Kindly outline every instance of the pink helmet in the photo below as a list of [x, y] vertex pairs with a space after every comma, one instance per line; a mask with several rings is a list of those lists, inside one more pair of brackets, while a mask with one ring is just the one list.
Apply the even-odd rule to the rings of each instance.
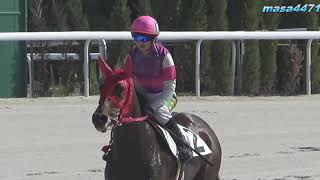
[[139, 33], [151, 35], [158, 36], [159, 34], [159, 29], [157, 21], [152, 17], [150, 16], [138, 16], [140, 17], [136, 18], [132, 24], [131, 29], [131, 33]]

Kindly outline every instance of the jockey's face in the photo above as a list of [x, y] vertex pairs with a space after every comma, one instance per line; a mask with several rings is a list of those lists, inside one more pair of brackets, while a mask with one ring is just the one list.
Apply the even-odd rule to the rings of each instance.
[[150, 52], [152, 45], [153, 41], [153, 37], [149, 35], [143, 34], [133, 34], [133, 37], [135, 41], [136, 45], [140, 51], [144, 54], [148, 54]]
[[146, 42], [135, 42], [140, 51], [144, 54], [147, 54], [151, 51], [152, 47], [151, 49], [153, 41], [148, 41]]

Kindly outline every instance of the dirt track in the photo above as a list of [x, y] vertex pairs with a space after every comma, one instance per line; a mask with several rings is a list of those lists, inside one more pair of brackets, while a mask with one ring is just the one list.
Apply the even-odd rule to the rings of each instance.
[[[320, 96], [314, 96], [253, 98], [243, 97], [210, 97], [200, 98], [192, 97], [180, 97], [176, 111], [190, 112], [196, 114], [205, 119], [216, 132], [221, 142], [223, 153], [221, 172], [221, 179], [230, 180], [236, 179], [241, 180], [307, 180], [320, 179]], [[0, 99], [0, 179], [13, 180], [102, 180], [104, 163], [101, 159], [100, 149], [108, 140], [108, 134], [97, 133], [91, 123], [91, 115], [96, 106], [98, 97], [69, 97], [63, 98], [11, 99]]]

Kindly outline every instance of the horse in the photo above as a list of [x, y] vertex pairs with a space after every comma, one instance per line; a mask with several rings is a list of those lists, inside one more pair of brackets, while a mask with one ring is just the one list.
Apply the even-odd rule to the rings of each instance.
[[96, 129], [102, 132], [106, 132], [108, 125], [113, 124], [110, 143], [112, 147], [110, 150], [112, 155], [108, 161], [105, 168], [104, 175], [106, 180], [179, 180], [180, 169], [183, 167], [183, 173], [184, 180], [215, 180], [219, 179], [219, 173], [221, 162], [221, 147], [218, 139], [215, 133], [205, 121], [198, 116], [190, 113], [175, 113], [173, 117], [177, 123], [191, 130], [200, 136], [206, 143], [213, 153], [204, 156], [211, 165], [198, 156], [193, 158], [187, 163], [182, 166], [180, 162], [170, 151], [166, 143], [157, 129], [150, 122], [151, 117], [147, 115], [143, 109], [144, 104], [143, 99], [141, 94], [137, 93], [132, 73], [132, 64], [130, 60], [126, 61], [122, 69], [111, 69], [102, 57], [100, 56], [98, 61], [100, 70], [105, 79], [100, 88], [100, 94], [99, 105], [93, 114], [92, 121]]

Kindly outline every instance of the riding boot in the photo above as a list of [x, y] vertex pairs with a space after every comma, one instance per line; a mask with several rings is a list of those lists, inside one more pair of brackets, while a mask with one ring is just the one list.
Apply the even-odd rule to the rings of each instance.
[[170, 119], [168, 123], [165, 124], [165, 128], [166, 126], [172, 133], [176, 135], [176, 137], [173, 137], [173, 139], [177, 145], [179, 150], [179, 157], [182, 163], [184, 163], [191, 159], [192, 157], [192, 152], [190, 148], [189, 149], [188, 144], [185, 138], [181, 132], [176, 122], [172, 119]]

